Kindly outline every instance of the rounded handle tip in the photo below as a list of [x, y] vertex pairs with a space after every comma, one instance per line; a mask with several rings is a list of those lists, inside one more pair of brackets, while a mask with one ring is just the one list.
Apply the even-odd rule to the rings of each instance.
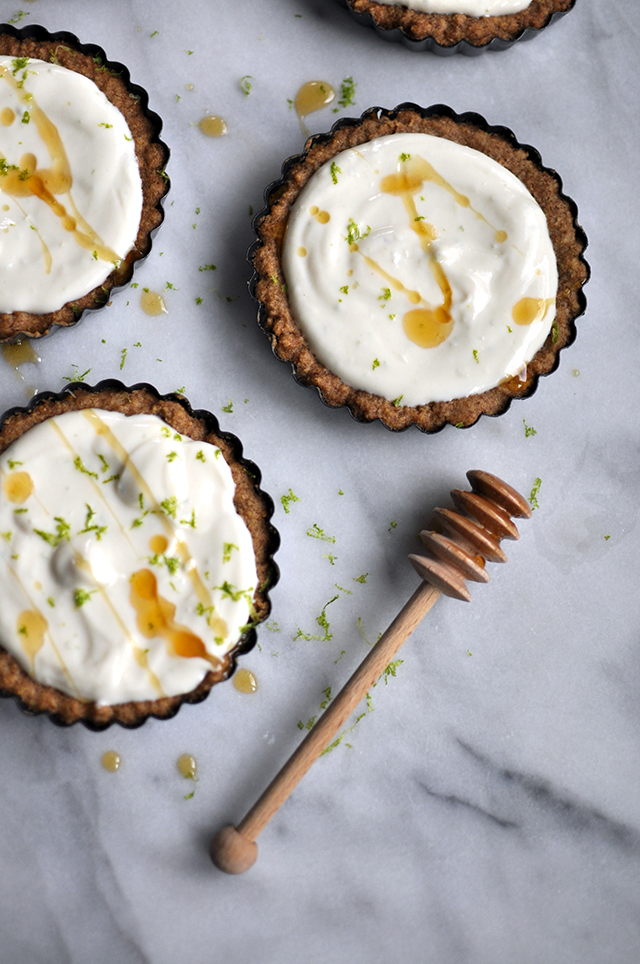
[[258, 847], [256, 843], [244, 836], [233, 826], [229, 825], [222, 828], [213, 837], [210, 847], [210, 855], [214, 865], [224, 872], [230, 874], [241, 874], [250, 868], [256, 861], [258, 854]]

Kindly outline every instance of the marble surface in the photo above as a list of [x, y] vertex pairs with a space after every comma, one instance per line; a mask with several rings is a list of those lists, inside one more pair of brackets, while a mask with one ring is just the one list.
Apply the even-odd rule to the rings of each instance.
[[[58, 729], [45, 718], [27, 718], [8, 700], [0, 700], [0, 963], [42, 964], [299, 962], [461, 964], [633, 964], [640, 959], [640, 598], [637, 592], [637, 482], [640, 418], [638, 287], [637, 99], [640, 10], [636, 0], [578, 0], [573, 12], [534, 41], [479, 58], [418, 56], [356, 24], [334, 0], [183, 0], [37, 1], [23, 4], [24, 19], [102, 45], [111, 59], [125, 63], [163, 119], [172, 186], [163, 227], [134, 281], [166, 294], [167, 315], [151, 319], [139, 309], [139, 288], [120, 291], [108, 308], [36, 345], [41, 361], [14, 371], [0, 358], [0, 409], [26, 403], [29, 388], [60, 390], [76, 370], [93, 383], [105, 377], [151, 381], [163, 392], [183, 387], [193, 407], [212, 410], [261, 468], [282, 539], [271, 623], [243, 662], [258, 678], [258, 693], [243, 695], [230, 682], [168, 722], [151, 721], [138, 731]], [[246, 287], [250, 218], [285, 157], [300, 150], [305, 138], [287, 101], [310, 78], [338, 85], [348, 75], [357, 83], [355, 107], [309, 117], [311, 130], [326, 130], [340, 116], [408, 100], [477, 111], [536, 147], [578, 204], [592, 275], [576, 342], [532, 398], [465, 431], [391, 433], [324, 407], [314, 392], [297, 386], [260, 331]], [[243, 877], [225, 877], [209, 863], [207, 843], [219, 825], [240, 819], [301, 738], [299, 726], [318, 714], [328, 686], [335, 693], [417, 585], [406, 555], [416, 547], [416, 534], [470, 467], [496, 472], [528, 495], [539, 477], [538, 507], [487, 586], [475, 587], [471, 605], [442, 599], [400, 653], [395, 675], [372, 689], [370, 709], [332, 752], [321, 758], [261, 836], [259, 862]], [[228, 119], [228, 137], [207, 140], [196, 125], [210, 111]], [[175, 761], [185, 751], [197, 757], [197, 785], [182, 780]], [[123, 760], [116, 775], [101, 769], [101, 754], [113, 748]], [[330, 544], [306, 536], [315, 523], [336, 540]], [[17, 3], [2, 1], [0, 18], [19, 17]], [[298, 499], [286, 513], [279, 499], [291, 489]], [[248, 97], [239, 88], [244, 75], [253, 77]]]

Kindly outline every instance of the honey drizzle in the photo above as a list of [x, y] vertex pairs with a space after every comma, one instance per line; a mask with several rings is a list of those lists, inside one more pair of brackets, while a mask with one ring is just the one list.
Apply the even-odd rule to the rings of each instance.
[[46, 624], [46, 633], [50, 644], [70, 687], [75, 691], [78, 698], [81, 699], [79, 691], [65, 663], [48, 627], [47, 621], [40, 611], [31, 597], [26, 587], [22, 582], [8, 560], [7, 565], [10, 573], [26, 597], [32, 613], [37, 613], [42, 621]]
[[387, 272], [373, 259], [363, 254], [356, 243], [351, 245], [351, 250], [360, 254], [370, 269], [375, 271], [396, 290], [404, 293], [412, 304], [421, 306], [407, 311], [403, 317], [403, 328], [409, 340], [420, 347], [427, 348], [436, 347], [448, 338], [453, 329], [454, 323], [451, 313], [452, 291], [447, 277], [433, 250], [433, 243], [438, 236], [435, 226], [425, 221], [418, 213], [414, 197], [422, 188], [424, 182], [428, 181], [447, 191], [460, 206], [471, 210], [494, 231], [494, 239], [498, 244], [507, 240], [507, 233], [495, 229], [481, 212], [472, 207], [469, 198], [459, 192], [435, 170], [431, 164], [422, 157], [414, 156], [402, 161], [402, 169], [381, 179], [381, 192], [401, 197], [408, 215], [410, 228], [417, 234], [421, 248], [428, 260], [429, 267], [442, 295], [442, 304], [434, 307], [426, 302], [418, 291], [407, 289], [402, 283]]
[[521, 326], [528, 326], [543, 320], [550, 306], [555, 303], [555, 298], [540, 298], [524, 297], [513, 306], [512, 313], [512, 318], [515, 323]]
[[[157, 502], [146, 480], [134, 464], [129, 454], [103, 420], [92, 409], [84, 409], [82, 413], [92, 426], [98, 435], [102, 436], [109, 445], [116, 453], [122, 462], [124, 468], [128, 468], [141, 491], [152, 507], [151, 511], [157, 514], [169, 539], [176, 534], [162, 508]], [[191, 581], [199, 600], [205, 609], [213, 608], [212, 596], [199, 575], [198, 570], [185, 542], [177, 537], [176, 551], [181, 560], [184, 569]]]
[[0, 77], [7, 81], [16, 93], [20, 101], [28, 106], [31, 119], [35, 124], [52, 162], [50, 168], [37, 169], [37, 160], [33, 154], [26, 153], [19, 159], [19, 170], [11, 169], [0, 179], [0, 191], [14, 197], [36, 196], [45, 203], [58, 218], [64, 230], [69, 232], [80, 247], [95, 253], [97, 259], [117, 264], [121, 258], [107, 246], [93, 228], [80, 218], [83, 230], [78, 230], [77, 219], [69, 215], [63, 204], [56, 200], [56, 195], [65, 194], [77, 215], [77, 210], [70, 193], [73, 179], [65, 148], [55, 125], [38, 105], [32, 94], [22, 88], [7, 66], [0, 64]]
[[32, 673], [34, 675], [35, 658], [44, 644], [48, 623], [38, 609], [31, 609], [22, 611], [17, 618], [16, 629], [21, 638], [22, 647], [30, 662]]
[[218, 659], [208, 653], [202, 639], [187, 628], [174, 621], [176, 606], [158, 593], [156, 576], [148, 569], [140, 569], [131, 576], [130, 600], [137, 614], [137, 628], [146, 639], [161, 637], [171, 646], [175, 654], [184, 658], [203, 658], [216, 667], [220, 664]]

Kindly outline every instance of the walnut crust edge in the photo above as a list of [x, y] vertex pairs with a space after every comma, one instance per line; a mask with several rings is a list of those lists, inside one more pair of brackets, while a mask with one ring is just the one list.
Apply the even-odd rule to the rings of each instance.
[[[301, 384], [316, 386], [324, 403], [331, 407], [346, 406], [357, 421], [381, 420], [390, 430], [403, 430], [413, 424], [426, 433], [438, 432], [447, 422], [457, 427], [469, 427], [483, 414], [498, 415], [506, 411], [512, 400], [534, 393], [539, 377], [556, 369], [560, 351], [575, 339], [575, 319], [584, 311], [585, 301], [582, 289], [590, 273], [583, 256], [588, 241], [575, 219], [576, 205], [562, 193], [561, 180], [555, 172], [543, 167], [536, 149], [518, 143], [508, 129], [491, 127], [477, 114], [457, 115], [443, 104], [424, 110], [414, 105], [402, 105], [391, 112], [373, 107], [358, 120], [346, 119], [337, 123], [329, 134], [309, 138], [303, 153], [284, 162], [283, 177], [267, 190], [267, 207], [255, 220], [257, 240], [249, 255], [254, 268], [251, 290], [259, 305], [259, 324], [269, 336], [275, 355], [292, 365], [294, 376]], [[514, 377], [483, 393], [446, 402], [434, 402], [418, 406], [398, 406], [379, 396], [352, 388], [321, 364], [311, 351], [290, 309], [281, 262], [281, 254], [289, 213], [298, 193], [317, 169], [341, 151], [378, 137], [401, 132], [422, 132], [446, 138], [485, 153], [512, 172], [524, 183], [545, 213], [558, 265], [559, 278], [554, 325], [543, 346], [529, 363], [524, 381]]]
[[147, 256], [151, 248], [153, 234], [163, 220], [161, 203], [170, 187], [164, 169], [170, 153], [159, 137], [161, 123], [158, 117], [148, 110], [141, 97], [145, 92], [129, 82], [127, 68], [106, 61], [101, 48], [90, 48], [100, 53], [84, 53], [80, 44], [72, 46], [68, 35], [61, 35], [61, 39], [40, 39], [28, 36], [20, 37], [7, 32], [0, 32], [0, 54], [13, 57], [27, 57], [55, 63], [88, 77], [123, 115], [132, 134], [142, 185], [143, 202], [136, 240], [133, 247], [119, 267], [110, 273], [103, 283], [76, 300], [65, 304], [57, 311], [40, 314], [22, 311], [0, 313], [0, 342], [9, 342], [21, 337], [43, 337], [54, 327], [69, 327], [78, 322], [85, 311], [102, 307], [107, 303], [113, 289], [126, 284], [131, 278], [134, 264]]
[[437, 14], [411, 10], [399, 4], [386, 5], [372, 0], [339, 0], [353, 15], [369, 17], [373, 26], [383, 32], [397, 30], [411, 43], [430, 41], [442, 48], [452, 48], [459, 44], [467, 44], [474, 48], [486, 48], [495, 41], [510, 45], [531, 31], [539, 32], [550, 24], [553, 19], [570, 11], [577, 0], [534, 0], [523, 10], [517, 13], [485, 17], [474, 17], [464, 14]]
[[14, 441], [35, 425], [66, 412], [92, 408], [120, 412], [126, 415], [155, 414], [182, 435], [218, 446], [231, 470], [236, 487], [234, 505], [246, 523], [252, 536], [259, 583], [253, 598], [255, 613], [251, 628], [222, 660], [219, 667], [209, 671], [197, 687], [185, 694], [151, 700], [101, 706], [93, 702], [83, 701], [33, 680], [12, 655], [0, 645], [0, 695], [14, 698], [23, 711], [31, 715], [46, 714], [57, 724], [65, 726], [78, 722], [93, 730], [102, 730], [115, 723], [127, 728], [137, 728], [150, 717], [165, 719], [173, 717], [184, 703], [196, 703], [205, 699], [213, 686], [234, 673], [236, 656], [251, 649], [255, 642], [255, 626], [266, 619], [270, 611], [268, 591], [278, 580], [278, 571], [272, 557], [279, 544], [279, 535], [270, 523], [273, 512], [273, 500], [259, 488], [260, 474], [255, 465], [242, 457], [242, 447], [236, 436], [220, 431], [215, 417], [205, 411], [192, 411], [186, 399], [170, 396], [161, 396], [149, 385], [138, 385], [128, 388], [117, 382], [109, 381], [93, 387], [80, 383], [71, 384], [63, 393], [38, 396], [28, 408], [10, 410], [0, 422], [0, 455]]

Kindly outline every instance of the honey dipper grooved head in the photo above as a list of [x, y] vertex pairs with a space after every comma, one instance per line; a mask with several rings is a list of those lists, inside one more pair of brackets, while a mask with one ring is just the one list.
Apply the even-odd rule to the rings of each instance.
[[451, 496], [458, 510], [436, 509], [436, 518], [447, 534], [443, 535], [435, 532], [422, 532], [420, 536], [428, 552], [426, 556], [413, 554], [409, 556], [411, 563], [424, 580], [446, 595], [465, 600], [471, 599], [464, 579], [486, 582], [489, 578], [484, 569], [484, 560], [502, 561], [506, 559], [499, 544], [501, 539], [518, 539], [519, 532], [511, 516], [526, 518], [531, 517], [531, 509], [524, 497], [509, 485], [497, 477], [479, 470], [473, 470], [466, 473], [473, 491], [451, 490]]

